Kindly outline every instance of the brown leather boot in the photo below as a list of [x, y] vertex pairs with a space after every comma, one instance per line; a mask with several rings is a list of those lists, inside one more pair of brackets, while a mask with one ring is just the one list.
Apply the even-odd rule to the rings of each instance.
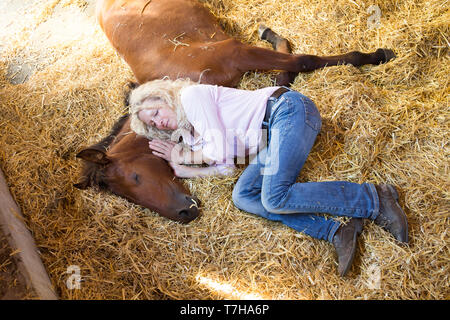
[[408, 242], [408, 225], [406, 216], [398, 202], [398, 194], [394, 186], [387, 184], [374, 185], [378, 194], [380, 206], [380, 213], [374, 221], [375, 223], [391, 233], [398, 241], [406, 243]]
[[339, 227], [334, 236], [332, 242], [335, 247], [338, 258], [338, 272], [341, 277], [345, 276], [350, 269], [353, 261], [356, 250], [357, 240], [358, 235], [362, 232], [363, 224], [363, 219], [357, 218], [352, 218], [348, 223]]

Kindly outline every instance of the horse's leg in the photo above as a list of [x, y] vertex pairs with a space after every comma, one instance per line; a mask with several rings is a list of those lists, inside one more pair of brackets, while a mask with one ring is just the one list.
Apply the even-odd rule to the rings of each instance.
[[[291, 54], [292, 52], [292, 48], [290, 42], [285, 38], [279, 35], [269, 28], [262, 24], [258, 27], [258, 34], [261, 40], [265, 40], [269, 42], [272, 46], [275, 51]], [[276, 77], [276, 81], [277, 85], [284, 86], [289, 86], [295, 79], [298, 73], [286, 71], [281, 71]]]
[[301, 55], [294, 55], [248, 45], [241, 43], [235, 52], [237, 52], [233, 57], [235, 67], [244, 72], [251, 70], [281, 70], [293, 72], [307, 72], [328, 66], [333, 66], [343, 64], [351, 64], [354, 66], [361, 66], [367, 64], [371, 64], [376, 65], [381, 63], [385, 63], [395, 58], [394, 52], [389, 49], [378, 49], [374, 52], [370, 53], [362, 53], [358, 51], [353, 51], [345, 54], [332, 56]]
[[333, 66], [343, 64], [350, 64], [356, 67], [368, 64], [376, 65], [388, 62], [396, 57], [395, 53], [392, 50], [379, 48], [375, 52], [369, 53], [364, 53], [357, 51], [353, 51], [345, 54], [332, 56], [299, 55], [300, 68], [300, 72], [306, 72], [329, 66]]

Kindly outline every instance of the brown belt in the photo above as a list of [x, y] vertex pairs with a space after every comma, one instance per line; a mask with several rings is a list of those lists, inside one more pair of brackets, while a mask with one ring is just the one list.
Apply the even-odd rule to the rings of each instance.
[[264, 117], [262, 125], [262, 129], [268, 129], [268, 125], [270, 117], [272, 112], [272, 108], [275, 103], [280, 96], [285, 93], [292, 90], [285, 87], [280, 87], [270, 96], [267, 102], [266, 109], [265, 117]]

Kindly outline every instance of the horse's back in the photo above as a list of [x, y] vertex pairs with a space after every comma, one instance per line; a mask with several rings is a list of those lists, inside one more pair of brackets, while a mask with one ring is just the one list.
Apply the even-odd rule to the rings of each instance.
[[204, 53], [210, 50], [214, 50], [214, 43], [225, 41], [231, 39], [222, 29], [217, 20], [206, 7], [196, 0], [133, 0], [129, 1], [111, 0], [102, 0], [97, 3], [97, 17], [100, 25], [113, 46], [131, 67], [139, 82], [143, 82], [164, 76], [176, 77], [198, 74], [199, 70], [208, 68], [210, 54], [205, 57]]

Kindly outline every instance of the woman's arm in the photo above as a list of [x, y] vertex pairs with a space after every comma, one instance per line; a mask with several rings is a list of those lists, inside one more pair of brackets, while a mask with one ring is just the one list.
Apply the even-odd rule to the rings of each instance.
[[153, 154], [154, 154], [170, 162], [181, 164], [204, 164], [202, 163], [210, 164], [214, 161], [205, 157], [201, 149], [196, 151], [191, 151], [183, 149], [181, 145], [176, 143], [172, 141], [165, 141], [157, 139], [154, 139], [149, 142], [149, 147], [153, 150]]
[[212, 163], [211, 160], [204, 157], [201, 149], [195, 152], [189, 151], [183, 151], [183, 148], [179, 145], [171, 141], [164, 141], [155, 139], [149, 142], [149, 145], [155, 155], [167, 160], [173, 169], [176, 176], [182, 178], [188, 178], [210, 176], [224, 176], [232, 174], [234, 170], [234, 165], [211, 165], [207, 167], [192, 167], [184, 165], [181, 163], [192, 164]]
[[168, 162], [174, 170], [175, 176], [182, 178], [192, 178], [196, 177], [215, 176], [224, 176], [231, 175], [234, 170], [234, 166], [219, 166], [197, 167], [191, 167], [179, 164], [176, 164], [172, 162]]

